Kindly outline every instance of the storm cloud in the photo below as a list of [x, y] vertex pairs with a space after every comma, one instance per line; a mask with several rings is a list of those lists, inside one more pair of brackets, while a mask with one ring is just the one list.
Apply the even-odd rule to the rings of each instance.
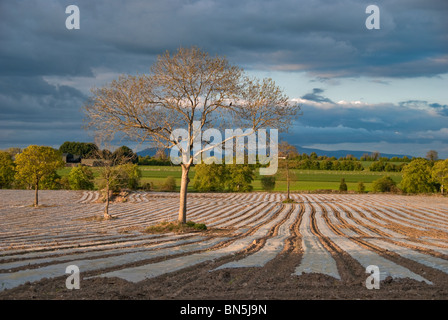
[[[249, 72], [305, 74], [313, 86], [301, 87], [288, 93], [290, 98], [302, 100], [304, 114], [291, 131], [297, 139], [305, 139], [307, 144], [327, 144], [348, 142], [396, 141], [400, 143], [425, 143], [433, 138], [445, 142], [443, 135], [448, 112], [446, 101], [422, 99], [418, 103], [413, 99], [372, 104], [367, 101], [362, 105], [351, 102], [342, 103], [333, 97], [326, 96], [328, 86], [340, 79], [364, 77], [387, 84], [395, 79], [430, 78], [445, 77], [448, 72], [448, 3], [444, 1], [391, 0], [378, 3], [381, 15], [381, 30], [369, 30], [365, 27], [367, 0], [308, 0], [304, 1], [232, 0], [228, 1], [208, 0], [119, 1], [26, 0], [24, 1], [0, 1], [0, 149], [15, 146], [23, 147], [32, 143], [57, 146], [67, 140], [89, 139], [82, 128], [81, 107], [88, 97], [90, 87], [101, 86], [122, 74], [146, 73], [158, 55], [166, 51], [195, 45], [213, 54], [223, 55]], [[67, 30], [65, 7], [74, 4], [80, 8], [80, 30]], [[303, 138], [305, 129], [312, 133]]]

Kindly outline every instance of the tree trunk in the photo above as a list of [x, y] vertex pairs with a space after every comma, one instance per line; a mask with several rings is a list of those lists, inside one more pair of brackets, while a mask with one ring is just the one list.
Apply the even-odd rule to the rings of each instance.
[[187, 198], [187, 190], [188, 184], [190, 181], [189, 177], [188, 177], [190, 166], [189, 164], [185, 165], [186, 164], [182, 164], [182, 174], [180, 190], [180, 199], [179, 210], [178, 221], [181, 223], [186, 223], [186, 218]]
[[288, 161], [286, 158], [286, 162], [287, 176], [287, 199], [289, 202], [290, 198], [290, 183], [289, 172]]
[[108, 210], [109, 208], [109, 178], [106, 183], [106, 201], [104, 213], [104, 217], [105, 219], [109, 219], [112, 217], [109, 214]]
[[34, 207], [38, 207], [38, 187], [39, 189], [38, 183], [39, 185], [38, 181], [36, 181], [35, 186], [35, 194]]

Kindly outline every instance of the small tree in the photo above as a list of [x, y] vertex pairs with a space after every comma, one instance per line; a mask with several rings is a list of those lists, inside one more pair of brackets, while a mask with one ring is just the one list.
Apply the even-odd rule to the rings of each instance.
[[[287, 201], [290, 201], [290, 183], [292, 180], [296, 180], [296, 177], [292, 170], [290, 172], [289, 163], [290, 159], [296, 157], [297, 157], [298, 153], [297, 148], [294, 146], [285, 141], [282, 141], [279, 145], [279, 159], [285, 160], [280, 162], [280, 167], [285, 168], [285, 173], [287, 185]], [[315, 154], [312, 154], [313, 157], [317, 158], [317, 154], [313, 153]], [[311, 162], [311, 160], [304, 160], [307, 161]]]
[[438, 160], [438, 152], [434, 150], [429, 150], [431, 151], [428, 151], [426, 155], [426, 159], [430, 161], [434, 161]]
[[432, 177], [436, 183], [440, 184], [440, 190], [443, 195], [445, 190], [448, 185], [448, 159], [445, 160], [441, 161], [437, 161], [434, 165], [431, 172], [432, 176]]
[[365, 193], [365, 186], [363, 182], [361, 180], [359, 183], [358, 181], [357, 189], [358, 193]]
[[73, 167], [70, 172], [68, 176], [68, 181], [71, 189], [74, 190], [91, 190], [94, 188], [94, 184], [93, 179], [94, 179], [93, 172], [89, 167], [78, 165], [77, 167]]
[[265, 176], [261, 177], [261, 183], [263, 190], [268, 191], [272, 191], [275, 187], [275, 176]]
[[430, 161], [423, 159], [415, 159], [409, 163], [402, 169], [403, 177], [401, 182], [401, 186], [404, 191], [409, 193], [432, 192], [434, 191], [433, 178], [432, 180]]
[[154, 157], [155, 159], [163, 161], [168, 161], [169, 159], [167, 154], [165, 150], [161, 149], [158, 149], [155, 154]]
[[254, 169], [253, 165], [249, 165], [245, 164], [244, 165], [238, 164], [227, 165], [229, 171], [228, 175], [227, 186], [229, 191], [236, 192], [248, 192], [253, 190], [253, 186], [251, 184], [255, 177]]
[[64, 188], [64, 183], [62, 177], [58, 174], [56, 170], [53, 171], [53, 172], [43, 177], [39, 185], [40, 190], [59, 190]]
[[9, 188], [11, 187], [14, 180], [15, 171], [14, 164], [12, 157], [9, 153], [4, 151], [0, 151], [0, 189], [5, 188]]
[[374, 192], [392, 192], [396, 190], [396, 183], [392, 178], [388, 176], [385, 176], [381, 178], [374, 181], [372, 187]]
[[139, 185], [140, 185], [140, 181], [142, 174], [137, 164], [129, 163], [120, 166], [121, 172], [122, 170], [122, 175], [121, 179], [123, 180], [123, 185], [127, 186], [129, 189], [134, 190], [138, 189]]
[[208, 164], [202, 163], [195, 166], [195, 174], [193, 182], [193, 186], [197, 191], [202, 192], [224, 191], [226, 186], [226, 182], [228, 179], [229, 172], [224, 164], [220, 164], [212, 163]]
[[126, 146], [122, 146], [118, 148], [113, 152], [113, 157], [116, 158], [122, 159], [126, 159], [126, 162], [129, 162], [135, 164], [138, 162], [138, 158], [137, 154], [134, 153], [133, 150]]
[[380, 152], [376, 151], [374, 151], [370, 156], [372, 161], [376, 161], [380, 159]]
[[[112, 217], [109, 213], [109, 208], [111, 197], [114, 193], [116, 193], [123, 187], [127, 185], [129, 176], [126, 172], [125, 167], [121, 165], [128, 163], [130, 160], [125, 153], [113, 153], [107, 149], [99, 150], [95, 153], [95, 156], [101, 164], [99, 171], [99, 183], [100, 189], [104, 190], [105, 203], [104, 214], [104, 219], [111, 219]], [[98, 136], [96, 140], [100, 141], [105, 138]], [[96, 145], [101, 146], [100, 142]]]
[[339, 191], [343, 192], [347, 191], [347, 185], [344, 178], [341, 178], [340, 184], [339, 187]]
[[55, 173], [55, 170], [64, 166], [60, 152], [50, 147], [43, 146], [32, 145], [23, 150], [23, 152], [17, 155], [15, 161], [17, 173], [16, 174], [16, 179], [34, 186], [35, 194], [34, 206], [37, 207], [39, 203], [38, 200], [38, 195], [39, 185], [42, 180], [43, 179]]
[[176, 190], [176, 182], [174, 177], [170, 176], [168, 176], [165, 180], [161, 188], [162, 191], [172, 192]]

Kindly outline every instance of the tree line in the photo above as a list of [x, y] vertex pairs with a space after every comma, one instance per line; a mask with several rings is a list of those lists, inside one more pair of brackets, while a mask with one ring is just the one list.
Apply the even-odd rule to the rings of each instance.
[[68, 176], [62, 177], [56, 171], [62, 168], [66, 165], [62, 159], [62, 151], [46, 146], [31, 145], [23, 150], [12, 149], [5, 151], [0, 151], [0, 188], [35, 189], [35, 195], [34, 206], [38, 206], [38, 191], [44, 189], [54, 189], [90, 190], [97, 187], [101, 190], [106, 189], [105, 199], [108, 201], [110, 197], [110, 192], [117, 192], [122, 188], [137, 189], [141, 173], [136, 164], [132, 163], [132, 157], [126, 154], [126, 148], [120, 148], [112, 152], [106, 149], [102, 150], [96, 149], [95, 158], [101, 160], [103, 165], [97, 169], [98, 178], [95, 179], [93, 170], [89, 167], [80, 165], [72, 167]]
[[[404, 166], [402, 170], [402, 181], [398, 184], [389, 176], [384, 176], [372, 182], [372, 192], [378, 192], [407, 193], [411, 194], [426, 193], [440, 193], [445, 194], [448, 184], [448, 159], [444, 160], [429, 160], [420, 158], [413, 160]], [[365, 192], [365, 188], [363, 183], [359, 181], [357, 191], [361, 193]], [[339, 190], [346, 192], [347, 188], [343, 179], [342, 178]]]
[[[67, 176], [61, 177], [56, 171], [64, 166], [61, 150], [43, 146], [30, 146], [23, 150], [11, 149], [7, 151], [0, 151], [0, 188], [14, 188], [35, 189], [35, 205], [38, 206], [38, 189], [57, 189], [90, 190], [97, 189], [104, 190], [106, 202], [110, 197], [124, 189], [134, 190], [138, 189], [153, 190], [154, 186], [150, 183], [141, 184], [141, 172], [130, 149], [126, 147], [122, 147], [112, 152], [106, 149], [100, 150], [96, 147], [95, 157], [105, 161], [102, 167], [97, 168], [97, 177], [95, 178], [92, 168], [79, 165], [72, 168]], [[372, 192], [390, 192], [423, 193], [445, 192], [448, 184], [448, 160], [432, 160], [417, 158], [402, 166], [402, 179], [399, 185], [387, 175], [373, 182], [372, 187]], [[205, 163], [195, 165], [195, 174], [192, 185], [197, 192], [248, 192], [253, 190], [252, 184], [255, 179], [255, 173], [256, 165], [205, 164]], [[263, 190], [270, 191], [274, 189], [276, 180], [281, 174], [285, 175], [285, 164], [288, 163], [288, 169], [294, 169], [291, 161], [285, 159], [280, 162], [281, 171], [275, 176], [261, 176], [261, 183]], [[175, 191], [177, 186], [174, 177], [168, 177], [159, 190], [166, 191]], [[365, 192], [364, 182], [358, 182], [357, 191], [361, 193]], [[347, 191], [347, 186], [343, 178], [338, 191]], [[351, 160], [342, 160], [341, 163], [346, 163]], [[381, 161], [375, 162], [381, 164]]]

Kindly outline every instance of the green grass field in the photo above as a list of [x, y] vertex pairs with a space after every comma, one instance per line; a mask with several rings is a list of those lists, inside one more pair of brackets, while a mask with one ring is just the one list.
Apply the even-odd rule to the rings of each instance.
[[[349, 190], [356, 191], [358, 182], [362, 181], [365, 185], [366, 191], [371, 191], [373, 181], [387, 175], [391, 177], [398, 185], [402, 177], [401, 173], [387, 172], [353, 171], [335, 171], [313, 170], [290, 170], [290, 176], [294, 176], [290, 184], [290, 191], [302, 191], [325, 190], [327, 189], [338, 190], [341, 178], [344, 178]], [[141, 183], [152, 182], [157, 190], [163, 183], [168, 176], [174, 176], [177, 186], [180, 186], [181, 174], [181, 166], [139, 166], [142, 173]], [[284, 174], [279, 174], [276, 178], [276, 185], [274, 191], [287, 191], [286, 179]], [[256, 169], [256, 178], [252, 184], [255, 191], [263, 191], [261, 184], [261, 177]], [[58, 175], [65, 176], [69, 174], [71, 168], [64, 168], [58, 171]], [[190, 172], [190, 179], [193, 180], [195, 172], [194, 166]], [[195, 191], [192, 187], [192, 183], [189, 184], [189, 192]], [[93, 168], [95, 176], [98, 176], [98, 169]]]

